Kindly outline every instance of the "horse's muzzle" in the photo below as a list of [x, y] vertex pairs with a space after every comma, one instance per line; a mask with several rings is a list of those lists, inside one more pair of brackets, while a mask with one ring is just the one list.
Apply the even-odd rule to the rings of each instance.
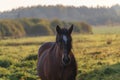
[[71, 60], [70, 55], [63, 55], [62, 58], [62, 63], [65, 65], [69, 64]]

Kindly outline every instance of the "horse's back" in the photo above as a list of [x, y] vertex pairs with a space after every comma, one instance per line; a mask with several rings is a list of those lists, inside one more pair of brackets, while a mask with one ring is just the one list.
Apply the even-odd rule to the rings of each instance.
[[54, 42], [48, 42], [46, 43], [45, 43], [39, 48], [38, 53], [38, 59], [40, 57], [43, 52], [51, 48], [51, 46], [55, 44]]

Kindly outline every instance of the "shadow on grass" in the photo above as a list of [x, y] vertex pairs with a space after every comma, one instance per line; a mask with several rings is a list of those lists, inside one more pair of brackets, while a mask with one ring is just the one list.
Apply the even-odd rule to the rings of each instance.
[[94, 71], [87, 73], [78, 73], [78, 79], [76, 80], [120, 80], [120, 63], [117, 63], [117, 64], [106, 66], [99, 69], [95, 69]]
[[25, 46], [34, 45], [40, 45], [44, 43], [45, 42], [25, 42], [23, 43], [12, 43], [2, 44], [4, 45], [1, 44], [0, 46], [16, 46], [27, 45]]
[[26, 57], [25, 58], [24, 60], [28, 60], [26, 61], [33, 60], [37, 60], [37, 56], [39, 55], [36, 54], [30, 54]]

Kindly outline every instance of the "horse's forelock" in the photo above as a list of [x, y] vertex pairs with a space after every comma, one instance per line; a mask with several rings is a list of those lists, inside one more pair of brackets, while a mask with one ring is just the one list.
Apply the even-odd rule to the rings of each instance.
[[71, 36], [68, 31], [68, 29], [64, 28], [63, 29], [62, 27], [61, 32], [60, 34], [57, 34], [56, 39], [57, 44], [59, 44], [60, 48], [63, 48], [64, 44], [63, 46], [63, 42], [64, 40], [67, 45], [65, 46], [67, 46], [67, 50], [70, 51], [72, 47], [72, 40]]

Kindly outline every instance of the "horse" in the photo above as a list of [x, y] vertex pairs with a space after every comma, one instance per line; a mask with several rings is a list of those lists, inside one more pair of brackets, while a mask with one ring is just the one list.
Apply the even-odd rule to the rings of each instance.
[[48, 42], [44, 43], [40, 48], [39, 47], [38, 54], [37, 71], [38, 75], [41, 79], [42, 80], [76, 80], [77, 70], [77, 65], [73, 52], [71, 51], [72, 47], [72, 39], [71, 34], [73, 29], [73, 25], [71, 25], [71, 27], [69, 29], [65, 28], [60, 28], [58, 24], [56, 27], [57, 36], [56, 37], [56, 41], [54, 42]]

